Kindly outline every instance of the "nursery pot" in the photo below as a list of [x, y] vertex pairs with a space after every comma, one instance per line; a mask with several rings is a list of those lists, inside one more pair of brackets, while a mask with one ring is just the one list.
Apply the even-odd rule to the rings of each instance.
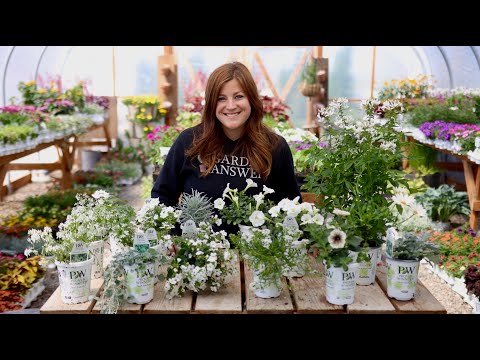
[[418, 273], [420, 264], [420, 260], [402, 260], [394, 259], [386, 255], [387, 275], [387, 295], [398, 300], [410, 300], [414, 298], [415, 294], [418, 277]]
[[239, 224], [238, 226], [241, 233], [253, 235], [252, 228], [252, 226], [250, 226]]
[[256, 297], [263, 298], [275, 298], [280, 296], [283, 285], [281, 281], [281, 277], [279, 276], [275, 278], [263, 279], [261, 277], [261, 270], [253, 270], [253, 281], [250, 285], [253, 290]]
[[93, 259], [93, 257], [85, 261], [70, 263], [65, 263], [54, 260], [57, 267], [61, 292], [62, 301], [67, 304], [74, 304], [87, 302], [90, 294], [91, 274]]
[[88, 245], [89, 254], [92, 259], [93, 257], [93, 262], [92, 266], [91, 277], [92, 279], [101, 278], [103, 275], [103, 267], [104, 245], [104, 240], [99, 240], [93, 242]]
[[99, 162], [102, 154], [100, 151], [97, 151], [85, 149], [83, 150], [82, 151], [82, 170], [85, 171], [90, 171], [94, 169], [95, 164]]
[[354, 297], [356, 285], [356, 279], [358, 271], [358, 263], [350, 263], [348, 266], [348, 270], [346, 271], [341, 267], [331, 266], [325, 269], [326, 289], [326, 298], [329, 303], [336, 305], [346, 305], [354, 303]]
[[[155, 250], [158, 254], [163, 254], [161, 255], [167, 256], [167, 249], [165, 245], [166, 244], [160, 243], [160, 244], [150, 247]], [[157, 284], [158, 280], [158, 276], [160, 275], [161, 271], [161, 266], [160, 262], [156, 261], [155, 264], [155, 269], [154, 284]]]
[[356, 281], [356, 285], [370, 285], [375, 282], [376, 268], [378, 255], [378, 251], [379, 247], [369, 247], [367, 252], [367, 256], [371, 260], [368, 262], [363, 261], [358, 263], [358, 275]]
[[127, 285], [129, 293], [127, 299], [127, 303], [141, 304], [145, 304], [149, 302], [153, 299], [154, 287], [154, 280], [156, 271], [155, 268], [156, 265], [154, 261], [150, 263], [146, 264], [145, 263], [146, 269], [142, 271], [138, 270], [138, 265], [124, 265], [125, 272], [127, 279]]

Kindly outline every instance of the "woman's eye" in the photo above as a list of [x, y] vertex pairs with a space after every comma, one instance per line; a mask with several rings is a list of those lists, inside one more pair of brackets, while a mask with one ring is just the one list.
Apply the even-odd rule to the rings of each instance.
[[243, 95], [237, 95], [236, 98], [239, 99], [243, 98]]

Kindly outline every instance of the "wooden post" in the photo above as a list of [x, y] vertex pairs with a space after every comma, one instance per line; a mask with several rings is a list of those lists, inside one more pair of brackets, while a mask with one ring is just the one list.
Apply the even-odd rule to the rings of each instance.
[[480, 166], [466, 160], [462, 160], [468, 196], [469, 200], [470, 210], [471, 210], [470, 215], [469, 224], [471, 228], [477, 231], [478, 227], [479, 216], [480, 210]]
[[168, 125], [174, 125], [175, 119], [177, 115], [178, 103], [178, 84], [177, 61], [173, 51], [172, 47], [166, 45], [164, 55], [158, 57], [158, 63], [157, 61], [158, 71], [157, 79], [158, 89], [158, 96], [164, 101], [169, 101], [172, 105], [167, 111], [165, 122]]

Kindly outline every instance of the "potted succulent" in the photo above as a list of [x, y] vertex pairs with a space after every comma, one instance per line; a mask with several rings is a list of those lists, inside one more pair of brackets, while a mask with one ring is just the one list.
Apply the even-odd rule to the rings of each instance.
[[410, 232], [396, 233], [394, 230], [392, 236], [394, 244], [391, 252], [392, 256], [386, 255], [387, 274], [387, 295], [398, 300], [409, 300], [414, 298], [417, 284], [420, 261], [425, 257], [431, 257], [439, 254], [438, 246], [428, 240], [429, 234], [425, 232], [418, 233]]

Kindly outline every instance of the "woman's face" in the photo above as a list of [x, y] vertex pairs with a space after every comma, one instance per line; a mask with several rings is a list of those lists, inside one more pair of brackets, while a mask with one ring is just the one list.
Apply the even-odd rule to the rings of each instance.
[[218, 96], [216, 108], [216, 117], [220, 122], [227, 137], [234, 141], [243, 135], [245, 125], [251, 113], [251, 106], [245, 94], [236, 79], [233, 79], [223, 85]]

